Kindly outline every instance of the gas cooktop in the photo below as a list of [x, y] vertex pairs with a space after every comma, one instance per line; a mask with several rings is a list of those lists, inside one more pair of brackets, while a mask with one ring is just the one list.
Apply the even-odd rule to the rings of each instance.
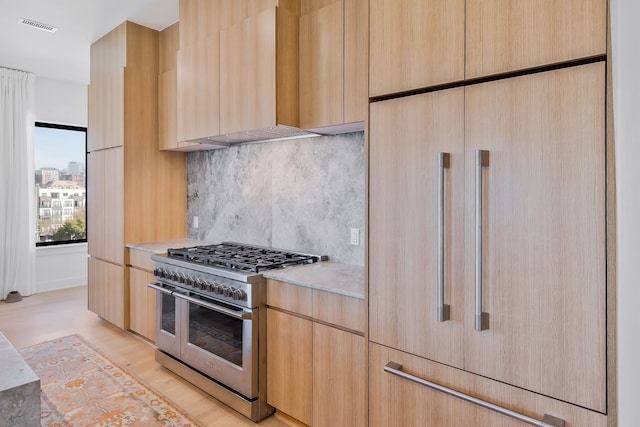
[[232, 242], [222, 242], [224, 243], [180, 248], [171, 248], [167, 250], [167, 258], [210, 267], [229, 269], [239, 271], [258, 273], [268, 270], [288, 267], [293, 265], [308, 264], [324, 260], [325, 256], [312, 255], [284, 250]]

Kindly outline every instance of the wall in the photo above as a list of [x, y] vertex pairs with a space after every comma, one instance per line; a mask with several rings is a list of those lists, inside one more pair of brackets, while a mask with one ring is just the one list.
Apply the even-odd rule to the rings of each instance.
[[640, 74], [640, 59], [637, 46], [640, 35], [640, 28], [637, 24], [637, 20], [640, 15], [640, 2], [619, 0], [611, 0], [612, 50], [614, 95], [614, 120], [616, 155], [617, 227], [617, 288], [618, 378], [619, 412], [618, 425], [622, 427], [638, 426], [640, 418], [640, 406], [637, 401], [640, 394], [640, 311], [637, 307], [640, 303], [640, 245], [640, 225], [638, 221], [640, 217], [640, 193], [637, 188], [640, 181], [640, 144], [637, 139], [640, 134], [640, 123], [637, 118], [640, 113], [640, 86], [636, 77]]
[[[79, 126], [87, 126], [87, 116], [88, 106], [86, 85], [55, 80], [37, 76], [35, 84], [35, 99], [36, 121]], [[41, 247], [36, 248], [36, 292], [43, 292], [87, 284], [87, 243], [68, 245]]]
[[[364, 214], [365, 210], [364, 132], [356, 132], [343, 135], [245, 145], [225, 149], [191, 153], [187, 156], [187, 205], [188, 237], [215, 243], [228, 240], [325, 255], [334, 261], [364, 266]], [[350, 245], [350, 228], [359, 228], [361, 237], [359, 246]], [[198, 216], [199, 227], [194, 229], [193, 216]]]

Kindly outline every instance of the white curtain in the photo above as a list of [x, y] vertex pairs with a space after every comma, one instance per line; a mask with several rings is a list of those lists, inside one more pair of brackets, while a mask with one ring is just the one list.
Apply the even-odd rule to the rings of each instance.
[[0, 300], [4, 300], [11, 291], [18, 291], [23, 297], [35, 293], [35, 264], [36, 260], [35, 245], [35, 181], [33, 137], [35, 120], [34, 103], [34, 82], [35, 78], [34, 74], [4, 68], [0, 68]]

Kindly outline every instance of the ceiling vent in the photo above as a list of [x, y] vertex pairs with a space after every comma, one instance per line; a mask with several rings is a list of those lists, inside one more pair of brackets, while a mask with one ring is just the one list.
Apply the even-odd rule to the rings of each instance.
[[17, 22], [24, 25], [41, 30], [52, 33], [55, 33], [58, 29], [59, 28], [47, 24], [32, 20], [24, 18], [20, 18]]

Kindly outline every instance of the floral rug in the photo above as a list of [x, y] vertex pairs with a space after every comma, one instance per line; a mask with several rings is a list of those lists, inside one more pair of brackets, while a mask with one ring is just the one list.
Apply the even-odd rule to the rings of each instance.
[[66, 337], [46, 342], [19, 350], [20, 354], [41, 379], [41, 425], [49, 427], [70, 426], [136, 426], [195, 427], [200, 425], [181, 412], [164, 398], [147, 387], [100, 353], [81, 337], [77, 335], [71, 335]]

